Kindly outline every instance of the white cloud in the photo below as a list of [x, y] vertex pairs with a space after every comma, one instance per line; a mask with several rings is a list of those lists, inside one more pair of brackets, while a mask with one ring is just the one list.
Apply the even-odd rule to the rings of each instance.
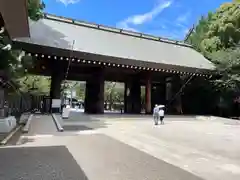
[[[165, 38], [168, 38], [174, 40], [183, 40], [187, 33], [188, 33], [189, 29], [189, 27], [180, 24], [180, 25], [176, 23], [171, 23], [171, 21], [170, 21], [166, 19], [161, 19], [161, 23], [162, 22], [158, 27], [159, 28], [150, 29], [147, 33], [151, 34]], [[174, 19], [172, 22], [175, 22]]]
[[131, 16], [124, 20], [118, 23], [117, 26], [118, 27], [125, 29], [136, 31], [137, 30], [131, 27], [133, 25], [140, 25], [150, 21], [160, 14], [163, 10], [171, 6], [172, 5], [172, 1], [168, 0], [169, 1], [162, 1], [150, 11], [143, 14], [140, 14]]
[[189, 19], [191, 16], [191, 12], [189, 11], [185, 11], [185, 13], [183, 13], [178, 16], [174, 19], [170, 20], [171, 19], [162, 18], [158, 18], [158, 22], [162, 22], [161, 23], [156, 30], [156, 27], [154, 30], [150, 30], [149, 33], [154, 34], [158, 36], [165, 37], [176, 40], [183, 40], [189, 30]]
[[183, 36], [182, 32], [176, 30], [162, 29], [157, 29], [159, 30], [154, 30], [147, 32], [150, 34], [154, 34], [152, 35], [158, 36], [164, 38], [168, 38], [174, 40], [180, 40], [184, 37]]
[[123, 21], [118, 23], [117, 22], [117, 27], [123, 29], [131, 31], [133, 31], [137, 32], [138, 30], [134, 28], [129, 26], [128, 23], [127, 23]]
[[122, 21], [117, 24], [117, 27], [133, 31], [137, 31], [138, 28], [141, 28], [140, 25], [145, 25], [145, 23], [150, 23], [148, 27], [144, 26], [144, 29], [145, 33], [152, 34], [157, 36], [164, 37], [177, 40], [183, 40], [187, 33], [189, 29], [188, 27], [189, 21], [191, 17], [191, 11], [185, 11], [181, 14], [174, 18], [164, 16], [164, 17], [160, 15], [165, 9], [170, 8], [172, 9], [170, 10], [176, 10], [175, 3], [173, 5], [174, 0], [160, 0], [160, 2], [153, 8], [148, 12], [131, 16]]
[[179, 23], [186, 23], [188, 20], [191, 14], [190, 12], [186, 12], [188, 13], [183, 14], [178, 17], [176, 21]]
[[66, 6], [70, 4], [75, 4], [79, 2], [81, 0], [55, 0], [62, 3]]
[[127, 24], [128, 23], [131, 23], [135, 25], [139, 25], [144, 23], [148, 21], [150, 21], [159, 14], [165, 9], [169, 7], [171, 5], [171, 1], [168, 1], [161, 3], [157, 6], [154, 8], [149, 12], [143, 14], [137, 15], [135, 15], [126, 19]]

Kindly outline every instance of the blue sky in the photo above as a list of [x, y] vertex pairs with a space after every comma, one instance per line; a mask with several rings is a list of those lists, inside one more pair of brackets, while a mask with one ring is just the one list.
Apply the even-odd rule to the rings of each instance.
[[46, 7], [45, 11], [49, 13], [57, 15], [100, 24], [131, 30], [168, 38], [182, 40], [189, 29], [191, 27], [195, 24], [202, 15], [206, 15], [209, 11], [213, 11], [223, 3], [229, 1], [225, 0], [154, 0], [44, 0]]

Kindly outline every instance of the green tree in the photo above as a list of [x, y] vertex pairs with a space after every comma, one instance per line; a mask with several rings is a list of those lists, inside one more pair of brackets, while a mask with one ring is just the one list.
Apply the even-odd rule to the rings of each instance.
[[110, 111], [112, 108], [113, 102], [114, 104], [113, 98], [114, 90], [116, 89], [114, 89], [116, 85], [116, 82], [106, 82], [104, 88], [104, 98], [106, 103], [109, 103], [109, 107]]
[[202, 43], [203, 40], [207, 38], [207, 35], [206, 35], [209, 30], [209, 25], [211, 22], [211, 18], [212, 20], [213, 13], [209, 12], [207, 16], [207, 17], [202, 16], [198, 23], [197, 27], [196, 25], [195, 27], [191, 34], [186, 40], [189, 44], [193, 45], [194, 48], [198, 51], [203, 52], [204, 48], [201, 43]]
[[43, 18], [44, 14], [43, 11], [45, 7], [44, 1], [43, 3], [41, 0], [28, 0], [28, 14], [31, 19], [36, 21], [42, 18]]
[[121, 84], [114, 82], [106, 82], [105, 85], [104, 95], [105, 103], [109, 103], [109, 109], [112, 109], [114, 103], [120, 103], [124, 101], [124, 88]]
[[203, 52], [201, 53], [207, 54], [224, 49], [228, 49], [229, 48], [234, 47], [239, 44], [240, 36], [240, 11], [239, 4], [240, 6], [239, 0], [231, 2], [222, 4], [214, 13], [210, 12], [207, 17], [202, 17], [192, 33], [188, 39], [187, 42], [191, 43], [197, 50]]
[[[22, 66], [32, 64], [28, 62], [26, 60], [31, 61], [31, 59], [27, 57], [23, 57], [22, 51], [18, 50], [12, 50], [11, 45], [12, 42], [11, 41], [8, 36], [6, 31], [3, 29], [2, 28], [0, 35], [0, 56], [1, 60], [0, 65], [0, 69], [5, 71], [8, 72], [12, 73], [15, 71], [22, 70]], [[33, 20], [38, 20], [43, 17], [43, 10], [45, 7], [44, 3], [43, 3], [39, 0], [28, 0], [28, 9], [29, 17]], [[11, 48], [6, 48], [9, 47]]]
[[217, 9], [215, 13], [209, 13], [207, 17], [201, 19], [196, 27], [194, 32], [189, 36], [188, 42], [190, 43], [198, 50], [208, 57], [212, 62], [216, 64], [218, 71], [223, 77], [215, 82], [218, 88], [225, 89], [230, 89], [232, 90], [238, 87], [236, 80], [239, 72], [238, 63], [240, 62], [239, 55], [240, 28], [240, 5], [239, 0], [228, 3], [224, 3]]
[[18, 79], [18, 83], [20, 86], [20, 90], [23, 92], [28, 92], [32, 94], [43, 95], [49, 95], [50, 87], [50, 85], [51, 81], [49, 77], [41, 76], [28, 75]]
[[221, 78], [214, 81], [215, 84], [219, 91], [226, 92], [226, 91], [230, 91], [235, 92], [235, 93], [240, 92], [240, 74], [239, 76], [240, 70], [240, 48], [236, 47], [238, 48], [230, 49], [228, 49], [220, 51], [215, 52], [211, 54], [211, 58], [214, 63], [216, 64], [219, 74], [221, 74]]
[[[6, 31], [3, 28], [0, 34], [0, 60], [1, 58], [0, 65], [0, 70], [2, 71], [10, 77], [12, 81], [20, 83], [19, 86], [26, 86], [26, 87], [21, 87], [19, 88], [23, 89], [27, 87], [26, 85], [26, 84], [21, 83], [21, 77], [22, 77], [27, 74], [26, 73], [26, 69], [27, 69], [32, 66], [34, 60], [33, 58], [29, 56], [25, 56], [25, 55], [22, 51], [18, 50], [14, 50], [11, 45], [12, 43], [8, 36]], [[45, 7], [44, 3], [39, 0], [28, 0], [28, 11], [29, 17], [33, 20], [38, 20], [43, 17], [43, 10]], [[28, 76], [27, 77], [28, 79], [32, 79]], [[35, 77], [31, 78], [35, 80]], [[48, 83], [47, 81], [44, 83]]]
[[80, 83], [76, 86], [75, 91], [76, 89], [76, 94], [78, 97], [79, 98], [82, 100], [86, 99], [85, 98], [85, 83]]
[[240, 34], [240, 0], [228, 3], [224, 3], [213, 13], [209, 13], [207, 17], [203, 17], [199, 22], [192, 33], [187, 40], [187, 42], [193, 45], [196, 49], [209, 58], [209, 60], [216, 64], [217, 70], [220, 75], [217, 80], [209, 81], [205, 82], [204, 86], [208, 87], [212, 87], [212, 91], [218, 94], [221, 100], [220, 104], [224, 104], [230, 108], [235, 96], [239, 93], [240, 81], [240, 64], [240, 52], [239, 48]]

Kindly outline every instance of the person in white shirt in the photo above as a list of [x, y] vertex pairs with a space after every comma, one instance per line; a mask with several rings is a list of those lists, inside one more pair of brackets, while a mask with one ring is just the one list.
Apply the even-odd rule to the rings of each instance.
[[156, 104], [153, 110], [153, 116], [155, 125], [158, 125], [159, 119], [161, 122], [161, 124], [164, 124], [164, 120], [163, 122], [164, 116], [164, 107], [166, 106], [162, 105], [158, 105]]
[[166, 106], [161, 105], [157, 107], [159, 107], [158, 115], [159, 113], [159, 118], [161, 122], [161, 124], [164, 124], [164, 107]]
[[155, 125], [158, 125], [159, 117], [159, 112], [158, 114], [159, 110], [158, 105], [156, 104], [153, 110], [153, 117]]

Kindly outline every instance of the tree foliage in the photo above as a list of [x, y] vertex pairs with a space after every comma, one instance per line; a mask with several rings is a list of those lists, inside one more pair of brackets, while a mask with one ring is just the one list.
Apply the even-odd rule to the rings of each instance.
[[42, 18], [43, 18], [43, 11], [45, 7], [44, 1], [43, 3], [41, 0], [28, 0], [28, 14], [31, 19], [36, 21]]
[[234, 47], [239, 44], [240, 38], [240, 7], [239, 9], [240, 1], [232, 1], [234, 2], [225, 3], [220, 6], [215, 13], [210, 12], [206, 17], [202, 17], [199, 21], [198, 25], [195, 27], [194, 31], [190, 36], [187, 41], [193, 45], [198, 50], [204, 53], [209, 53], [229, 48]]
[[[29, 62], [26, 61], [31, 59], [24, 57], [21, 51], [17, 50], [13, 50], [11, 49], [7, 50], [3, 50], [2, 48], [8, 45], [11, 45], [11, 40], [7, 35], [6, 31], [4, 30], [5, 31], [0, 34], [0, 58], [1, 56], [0, 68], [3, 70], [8, 70], [12, 72], [13, 72], [19, 68], [20, 67], [28, 64], [29, 66]], [[29, 17], [33, 20], [38, 20], [43, 17], [43, 10], [45, 7], [44, 3], [39, 0], [28, 0], [28, 9]]]
[[208, 13], [207, 17], [202, 16], [198, 23], [198, 24], [194, 29], [194, 30], [190, 36], [188, 37], [187, 41], [188, 43], [193, 45], [197, 51], [203, 52], [204, 46], [203, 48], [201, 42], [205, 39], [207, 38], [206, 33], [207, 33], [209, 29], [209, 25], [213, 15], [213, 13], [209, 12], [211, 13]]
[[[120, 103], [124, 101], [124, 88], [121, 84], [114, 82], [105, 82], [104, 89], [104, 95], [105, 103], [108, 103], [110, 107], [108, 108], [111, 109], [112, 109], [113, 105], [117, 103]], [[74, 89], [76, 90], [76, 94], [78, 98], [84, 100], [85, 94], [85, 83], [79, 83]]]
[[216, 69], [221, 76], [217, 79], [212, 81], [205, 84], [205, 86], [209, 86], [213, 87], [213, 91], [217, 92], [220, 96], [221, 102], [233, 102], [234, 96], [239, 96], [240, 90], [240, 48], [239, 44], [240, 40], [240, 0], [235, 0], [235, 1], [227, 3], [222, 4], [215, 12], [210, 12], [206, 17], [202, 17], [199, 21], [198, 25], [194, 29], [193, 33], [189, 37], [187, 40], [188, 43], [192, 44], [194, 48], [206, 56], [216, 65]]
[[239, 43], [240, 37], [240, 13], [239, 2], [234, 2], [230, 3], [225, 3], [213, 14], [211, 22], [209, 26], [209, 30], [207, 34], [207, 38], [203, 40], [202, 44], [203, 42], [206, 51], [211, 52], [229, 48], [234, 46]]
[[[21, 77], [25, 76], [27, 72], [26, 70], [30, 67], [32, 66], [34, 59], [33, 59], [29, 56], [25, 56], [25, 55], [22, 51], [18, 50], [12, 49], [12, 44], [11, 40], [8, 36], [6, 31], [4, 28], [4, 30], [0, 35], [0, 69], [6, 73], [10, 78], [11, 76], [11, 80], [15, 82], [18, 82], [21, 89], [25, 89], [31, 85], [26, 81], [25, 83], [21, 83], [22, 81]], [[28, 0], [28, 14], [31, 19], [36, 21], [43, 17], [43, 10], [45, 7], [44, 3], [39, 0]], [[33, 80], [37, 80], [34, 76], [31, 78], [28, 76], [25, 77], [29, 80], [31, 79]], [[48, 84], [48, 81], [44, 82]], [[45, 87], [44, 85], [40, 88]], [[10, 47], [11, 48], [6, 48], [6, 47]], [[41, 79], [44, 80], [44, 78]]]
[[18, 82], [20, 86], [20, 90], [23, 92], [27, 92], [33, 94], [44, 95], [48, 95], [50, 90], [50, 85], [51, 81], [49, 77], [42, 76], [38, 76], [28, 75], [18, 79]]
[[76, 95], [77, 95], [79, 99], [84, 100], [85, 98], [85, 87], [86, 87], [85, 83], [80, 83], [76, 86], [75, 91], [76, 89]]
[[240, 78], [239, 74], [240, 70], [240, 48], [235, 48], [233, 49], [229, 49], [215, 52], [211, 54], [211, 58], [214, 63], [216, 64], [219, 74], [221, 74], [221, 78], [214, 81], [215, 84], [218, 89], [219, 90], [223, 92], [229, 91], [236, 92], [234, 93], [240, 92]]
[[124, 88], [121, 84], [114, 82], [107, 82], [105, 83], [104, 98], [106, 103], [109, 103], [109, 109], [112, 109], [113, 105], [113, 104], [118, 103], [122, 103], [124, 100]]

